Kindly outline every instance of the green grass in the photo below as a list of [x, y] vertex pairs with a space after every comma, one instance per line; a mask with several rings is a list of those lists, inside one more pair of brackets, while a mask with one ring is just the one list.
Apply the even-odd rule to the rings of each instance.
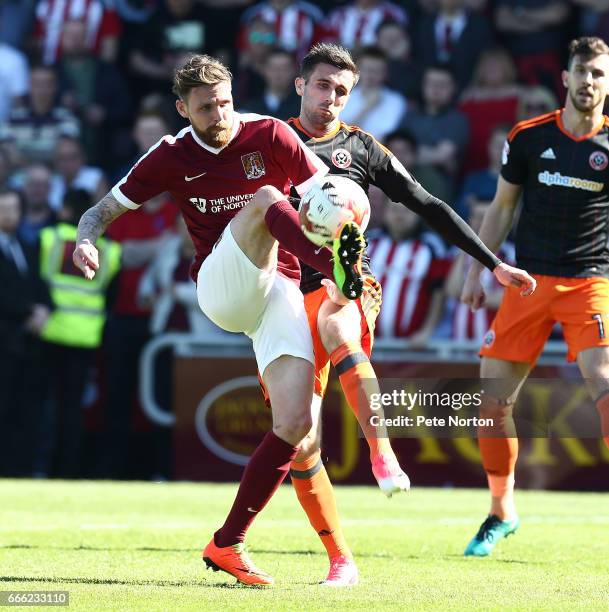
[[337, 495], [346, 534], [357, 558], [362, 584], [350, 589], [329, 590], [316, 584], [327, 572], [327, 560], [290, 487], [284, 485], [252, 528], [247, 541], [256, 563], [276, 577], [277, 585], [266, 590], [238, 587], [227, 574], [204, 572], [199, 552], [223, 518], [234, 496], [235, 485], [17, 481], [0, 481], [0, 590], [69, 590], [72, 609], [119, 610], [348, 610], [540, 610], [609, 609], [609, 496], [600, 494], [519, 492], [518, 501], [523, 525], [517, 535], [501, 542], [491, 559], [462, 558], [462, 551], [484, 517], [488, 498], [484, 490], [417, 489], [387, 501], [376, 488], [360, 487], [337, 487]]

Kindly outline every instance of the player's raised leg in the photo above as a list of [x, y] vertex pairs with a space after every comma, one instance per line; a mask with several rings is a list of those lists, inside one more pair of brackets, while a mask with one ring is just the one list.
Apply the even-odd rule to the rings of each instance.
[[[269, 246], [275, 239], [286, 249], [303, 261], [329, 278], [334, 278], [342, 293], [349, 299], [355, 299], [360, 296], [362, 291], [361, 268], [361, 259], [365, 246], [365, 242], [356, 224], [350, 223], [346, 224], [335, 244], [332, 252], [325, 248], [318, 249], [302, 233], [298, 214], [282, 193], [273, 187], [267, 186], [258, 190], [251, 201], [231, 222], [231, 230], [237, 243], [254, 264], [258, 266], [260, 257], [268, 250]], [[313, 184], [310, 190], [320, 190], [319, 186]], [[321, 192], [319, 197], [325, 197]], [[260, 251], [261, 245], [265, 250]]]
[[[367, 351], [362, 345], [362, 328], [368, 325], [356, 303], [340, 304], [328, 298], [320, 307], [317, 322], [321, 340], [338, 374], [342, 389], [349, 405], [357, 419], [369, 445], [372, 470], [381, 490], [389, 497], [394, 493], [408, 490], [410, 486], [409, 478], [400, 467], [385, 430], [380, 430], [369, 423], [371, 417], [379, 412], [372, 412], [370, 399], [372, 394], [379, 393], [379, 384], [374, 370], [370, 362], [370, 346]], [[329, 293], [333, 289], [328, 287]]]
[[481, 418], [493, 420], [493, 427], [480, 427], [478, 431], [478, 439], [481, 456], [491, 494], [491, 504], [489, 513], [476, 534], [466, 547], [465, 556], [486, 556], [490, 554], [500, 539], [514, 533], [519, 525], [514, 499], [515, 467], [518, 454], [518, 443], [513, 418], [513, 410], [519, 391], [531, 368], [530, 364], [483, 357], [481, 365], [481, 378], [493, 380], [492, 386], [495, 397], [491, 397], [491, 393], [486, 392], [479, 413]]
[[320, 416], [321, 398], [314, 394], [313, 411], [313, 427], [301, 444], [298, 454], [290, 466], [290, 474], [296, 494], [312, 526], [318, 535], [327, 552], [330, 562], [330, 568], [327, 577], [321, 584], [333, 587], [344, 587], [356, 585], [359, 579], [358, 570], [340, 524], [336, 500], [331, 482], [321, 459], [320, 445], [321, 435], [321, 420]]
[[609, 347], [604, 346], [587, 349], [578, 353], [577, 358], [577, 362], [593, 399], [600, 417], [601, 429], [604, 441], [609, 449]]

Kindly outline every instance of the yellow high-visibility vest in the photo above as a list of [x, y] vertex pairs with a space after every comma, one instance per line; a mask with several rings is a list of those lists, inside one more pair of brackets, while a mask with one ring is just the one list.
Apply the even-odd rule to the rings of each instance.
[[121, 248], [118, 243], [101, 238], [97, 242], [100, 266], [92, 280], [86, 280], [80, 271], [73, 265], [72, 258], [77, 236], [77, 228], [72, 225], [62, 223], [43, 229], [40, 234], [40, 275], [48, 284], [55, 307], [41, 335], [44, 340], [58, 344], [83, 348], [95, 348], [100, 345], [106, 316], [105, 312], [106, 302], [105, 292], [110, 282], [120, 268]]

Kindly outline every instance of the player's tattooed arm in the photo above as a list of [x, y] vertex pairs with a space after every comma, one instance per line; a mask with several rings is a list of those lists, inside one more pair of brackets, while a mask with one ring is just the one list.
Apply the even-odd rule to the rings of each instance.
[[73, 262], [83, 273], [84, 277], [89, 280], [93, 279], [99, 267], [99, 255], [94, 243], [104, 232], [110, 223], [128, 210], [117, 201], [109, 192], [102, 200], [85, 212], [81, 218], [78, 227], [76, 246], [73, 256]]
[[78, 227], [77, 244], [87, 241], [94, 245], [99, 237], [103, 234], [111, 222], [129, 210], [117, 201], [110, 191], [105, 197], [100, 200], [97, 204], [86, 211], [81, 218]]

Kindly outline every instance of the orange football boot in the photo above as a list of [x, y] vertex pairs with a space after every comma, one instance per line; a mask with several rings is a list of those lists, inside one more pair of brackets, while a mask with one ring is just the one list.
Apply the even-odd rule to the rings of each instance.
[[240, 543], [226, 547], [217, 547], [213, 538], [203, 550], [202, 557], [208, 569], [215, 571], [223, 571], [233, 576], [241, 583], [247, 585], [267, 586], [274, 583], [273, 577], [256, 567], [246, 551], [244, 543]]

